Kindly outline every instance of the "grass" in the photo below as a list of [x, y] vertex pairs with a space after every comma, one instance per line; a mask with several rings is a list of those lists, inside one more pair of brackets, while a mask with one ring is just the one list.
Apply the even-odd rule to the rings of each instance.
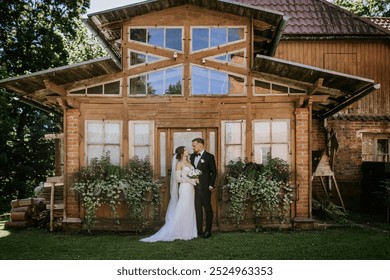
[[0, 222], [0, 259], [5, 260], [109, 260], [183, 260], [191, 259], [198, 260], [259, 260], [263, 259], [272, 260], [353, 260], [369, 259], [374, 260], [390, 260], [390, 234], [388, 230], [382, 228], [350, 224], [336, 227], [325, 230], [297, 231], [290, 230], [278, 231], [273, 230], [260, 232], [217, 232], [209, 239], [196, 239], [189, 241], [184, 241], [145, 243], [138, 241], [144, 236], [127, 233], [97, 233], [90, 235], [84, 233], [78, 234], [65, 233], [61, 232], [51, 233], [44, 229], [12, 230], [13, 231], [4, 230], [4, 221]]

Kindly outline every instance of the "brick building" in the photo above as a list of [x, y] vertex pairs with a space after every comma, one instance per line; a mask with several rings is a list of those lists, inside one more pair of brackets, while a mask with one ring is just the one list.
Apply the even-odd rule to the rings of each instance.
[[[132, 156], [150, 157], [158, 178], [162, 184], [163, 205], [161, 211], [163, 217], [169, 197], [169, 184], [170, 156], [178, 145], [186, 145], [190, 151], [191, 138], [202, 137], [207, 141], [206, 149], [216, 155], [218, 169], [221, 173], [229, 160], [244, 158], [262, 164], [267, 154], [287, 160], [291, 167], [291, 183], [297, 191], [289, 213], [290, 226], [312, 223], [313, 168], [312, 151], [324, 149], [328, 133], [332, 128], [336, 132], [340, 146], [335, 165], [336, 174], [343, 198], [352, 193], [351, 206], [359, 187], [358, 178], [362, 143], [355, 134], [367, 123], [360, 120], [351, 122], [350, 112], [358, 116], [373, 113], [377, 116], [388, 113], [389, 67], [389, 31], [322, 0], [197, 1], [193, 0], [161, 1], [155, 0], [117, 8], [88, 15], [88, 26], [101, 38], [111, 56], [0, 81], [0, 86], [20, 95], [24, 101], [64, 114], [65, 189], [64, 196], [64, 228], [82, 227], [84, 218], [83, 207], [70, 189], [70, 177], [82, 166], [107, 151], [111, 152], [113, 164], [124, 165]], [[220, 196], [221, 187], [213, 195], [215, 229], [226, 229], [226, 202]], [[100, 218], [110, 219], [108, 210], [104, 208], [99, 211]], [[381, 110], [368, 104], [382, 101]], [[380, 125], [383, 132], [387, 124], [381, 121], [370, 124]], [[361, 140], [368, 135], [364, 131]], [[374, 50], [381, 51], [377, 56]]]

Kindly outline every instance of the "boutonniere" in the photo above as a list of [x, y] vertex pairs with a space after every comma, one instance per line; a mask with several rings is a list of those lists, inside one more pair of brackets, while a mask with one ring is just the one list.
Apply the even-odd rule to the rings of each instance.
[[202, 164], [203, 163], [206, 161], [203, 159], [200, 160]]

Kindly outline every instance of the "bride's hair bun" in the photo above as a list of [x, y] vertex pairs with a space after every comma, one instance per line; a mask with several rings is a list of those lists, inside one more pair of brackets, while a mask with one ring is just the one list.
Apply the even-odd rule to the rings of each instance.
[[178, 160], [180, 160], [181, 159], [183, 154], [185, 150], [185, 146], [181, 146], [177, 147], [175, 151], [177, 161]]

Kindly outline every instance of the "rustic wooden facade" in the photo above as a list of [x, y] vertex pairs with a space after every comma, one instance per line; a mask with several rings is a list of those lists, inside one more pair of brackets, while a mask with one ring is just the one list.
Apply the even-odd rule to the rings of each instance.
[[[114, 162], [123, 166], [133, 156], [150, 156], [156, 175], [162, 184], [161, 191], [163, 198], [161, 213], [163, 218], [169, 197], [169, 175], [171, 156], [176, 146], [185, 144], [190, 150], [191, 139], [199, 136], [205, 138], [207, 150], [215, 154], [220, 173], [229, 160], [243, 158], [261, 163], [267, 152], [286, 160], [291, 166], [291, 183], [295, 188], [295, 198], [290, 209], [288, 226], [312, 223], [311, 203], [312, 195], [312, 151], [324, 146], [323, 120], [347, 108], [365, 110], [367, 101], [377, 97], [370, 95], [387, 76], [389, 69], [378, 56], [384, 75], [379, 68], [372, 69], [373, 59], [365, 60], [364, 52], [373, 48], [379, 49], [389, 57], [388, 45], [382, 43], [308, 40], [283, 40], [282, 34], [288, 19], [284, 13], [264, 8], [261, 1], [250, 1], [246, 4], [227, 1], [150, 1], [89, 15], [89, 24], [110, 50], [111, 58], [105, 58], [0, 81], [0, 86], [17, 93], [33, 105], [64, 114], [65, 186], [65, 203], [63, 224], [65, 228], [79, 228], [83, 221], [83, 207], [70, 188], [70, 177], [94, 157], [110, 150]], [[231, 228], [226, 216], [227, 199], [221, 185], [213, 192], [214, 228], [222, 230]], [[109, 209], [103, 207], [99, 212], [97, 227], [106, 229], [112, 219]], [[126, 220], [126, 205], [119, 213]], [[387, 110], [386, 105], [379, 109], [372, 105], [371, 110]], [[386, 92], [381, 90], [377, 95], [387, 97]], [[254, 226], [248, 220], [248, 227]]]

